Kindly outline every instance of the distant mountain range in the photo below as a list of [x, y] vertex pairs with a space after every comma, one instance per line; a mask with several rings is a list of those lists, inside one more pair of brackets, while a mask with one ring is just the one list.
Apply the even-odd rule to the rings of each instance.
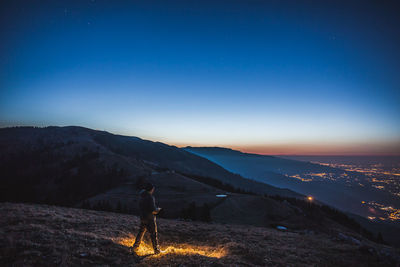
[[[395, 205], [400, 206], [400, 199], [385, 192], [372, 187], [362, 186], [358, 183], [367, 178], [361, 173], [347, 171], [309, 162], [287, 159], [273, 156], [245, 153], [227, 148], [217, 147], [186, 147], [185, 150], [208, 159], [232, 172], [257, 181], [262, 182], [281, 188], [286, 188], [295, 191], [304, 195], [312, 195], [315, 199], [344, 211], [349, 212], [349, 215], [354, 218], [366, 228], [376, 233], [381, 232], [385, 238], [395, 244], [400, 245], [400, 228], [398, 223], [373, 223], [364, 217], [371, 216], [376, 216], [376, 210], [370, 208], [362, 203], [376, 200], [388, 206]], [[332, 177], [340, 179], [331, 179], [328, 177]], [[308, 181], [302, 181], [305, 177]], [[355, 214], [361, 215], [362, 217], [354, 215]], [[346, 179], [341, 179], [341, 177], [346, 177]], [[325, 175], [321, 178], [321, 174]]]

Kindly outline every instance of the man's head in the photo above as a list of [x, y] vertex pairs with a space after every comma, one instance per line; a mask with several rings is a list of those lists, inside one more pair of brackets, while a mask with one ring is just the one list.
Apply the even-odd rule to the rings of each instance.
[[143, 189], [147, 191], [151, 194], [153, 193], [155, 188], [154, 185], [148, 182], [149, 183], [144, 184], [144, 185]]

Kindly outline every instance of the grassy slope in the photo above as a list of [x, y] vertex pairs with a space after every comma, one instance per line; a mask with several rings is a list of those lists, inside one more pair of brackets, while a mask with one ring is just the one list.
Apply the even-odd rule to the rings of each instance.
[[[137, 263], [127, 247], [133, 243], [139, 222], [136, 216], [41, 205], [0, 203], [0, 265], [35, 265], [40, 266], [67, 265], [160, 265], [158, 266], [187, 264], [198, 265], [248, 265], [307, 266], [315, 264], [327, 266], [360, 266], [389, 265], [380, 251], [390, 251], [394, 254], [393, 250], [364, 240], [363, 243], [373, 248], [373, 253], [363, 252], [357, 245], [336, 240], [324, 234], [317, 235], [291, 232], [279, 232], [273, 229], [215, 224], [196, 223], [162, 219], [158, 220], [161, 245], [168, 252], [159, 256], [148, 256]], [[139, 251], [142, 255], [151, 252], [148, 239]]]

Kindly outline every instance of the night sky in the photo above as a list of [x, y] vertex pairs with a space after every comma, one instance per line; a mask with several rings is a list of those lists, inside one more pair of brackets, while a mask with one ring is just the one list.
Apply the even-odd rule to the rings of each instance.
[[37, 126], [60, 125], [76, 125], [159, 141], [174, 145], [215, 145], [268, 154], [400, 154], [400, 7], [393, 1], [248, 1], [96, 1], [27, 1], [3, 0], [0, 5], [0, 126], [31, 125]]

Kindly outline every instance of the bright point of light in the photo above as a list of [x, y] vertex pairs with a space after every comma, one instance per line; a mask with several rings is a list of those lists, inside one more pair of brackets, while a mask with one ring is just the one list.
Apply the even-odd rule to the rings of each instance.
[[307, 199], [309, 201], [313, 201], [313, 197], [312, 196], [308, 196]]

